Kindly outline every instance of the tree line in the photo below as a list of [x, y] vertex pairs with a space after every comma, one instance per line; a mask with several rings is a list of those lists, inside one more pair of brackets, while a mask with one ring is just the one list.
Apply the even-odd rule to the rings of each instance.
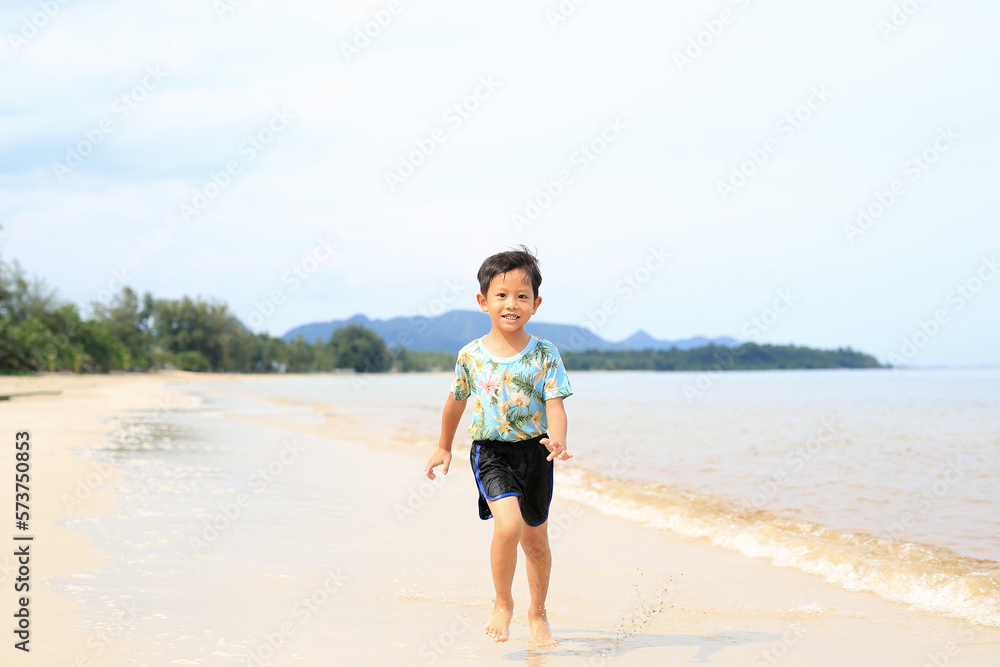
[[259, 372], [312, 372], [351, 369], [358, 372], [415, 371], [450, 369], [454, 364], [454, 354], [412, 351], [398, 346], [391, 348], [373, 331], [356, 323], [340, 328], [326, 341], [307, 342], [301, 336], [292, 342], [248, 330], [223, 302], [199, 299], [156, 299], [148, 292], [141, 296], [126, 286], [106, 302], [92, 301], [90, 318], [84, 318], [75, 304], [61, 302], [41, 278], [29, 278], [16, 260], [12, 265], [0, 259], [0, 373], [28, 373], [38, 371], [106, 372], [177, 368], [194, 371]]
[[563, 352], [562, 357], [567, 370], [638, 370], [671, 371], [806, 369], [871, 368], [883, 367], [873, 356], [847, 348], [825, 350], [789, 345], [759, 345], [752, 342], [732, 347], [710, 345], [684, 350], [674, 348], [664, 349]]

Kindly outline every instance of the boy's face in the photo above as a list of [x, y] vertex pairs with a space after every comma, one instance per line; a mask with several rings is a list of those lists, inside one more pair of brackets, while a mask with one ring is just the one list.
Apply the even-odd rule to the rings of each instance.
[[504, 332], [514, 332], [522, 328], [534, 313], [541, 302], [541, 297], [534, 297], [532, 286], [525, 272], [521, 269], [515, 269], [505, 274], [499, 274], [492, 279], [487, 294], [477, 294], [477, 300], [482, 311], [488, 313], [495, 329]]

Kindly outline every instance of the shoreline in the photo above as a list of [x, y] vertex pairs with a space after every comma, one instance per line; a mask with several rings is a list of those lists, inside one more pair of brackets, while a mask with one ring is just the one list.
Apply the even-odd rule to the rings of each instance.
[[[258, 411], [233, 387], [215, 391], [247, 411], [220, 410], [202, 418], [305, 442], [305, 453], [284, 483], [272, 485], [251, 509], [256, 513], [278, 505], [320, 473], [331, 479], [299, 502], [349, 510], [342, 518], [308, 524], [319, 541], [308, 559], [279, 573], [260, 556], [239, 566], [252, 576], [228, 586], [219, 574], [234, 566], [235, 547], [221, 541], [211, 558], [191, 561], [194, 580], [233, 616], [222, 627], [237, 626], [273, 609], [287, 609], [304, 594], [321, 590], [330, 599], [274, 652], [273, 664], [307, 664], [324, 656], [401, 664], [468, 664], [468, 659], [518, 660], [547, 665], [590, 665], [621, 657], [629, 664], [681, 664], [709, 660], [725, 664], [933, 664], [935, 659], [955, 660], [954, 664], [991, 664], [1000, 643], [1000, 631], [921, 611], [865, 593], [846, 591], [811, 575], [678, 534], [607, 515], [560, 494], [558, 477], [549, 521], [555, 562], [548, 607], [560, 646], [546, 652], [527, 649], [523, 555], [515, 579], [515, 613], [510, 643], [494, 644], [480, 634], [493, 595], [487, 566], [491, 524], [475, 517], [474, 488], [461, 444], [447, 479], [432, 484], [420, 474], [426, 456], [420, 434], [400, 435], [384, 430], [368, 443], [360, 426], [322, 406], [286, 400], [272, 402], [275, 411]], [[77, 576], [84, 582], [113, 558], [64, 524], [71, 516], [94, 515], [98, 522], [112, 520], [117, 469], [103, 475], [80, 505], [68, 511], [63, 500], [97, 471], [93, 460], [72, 455], [98, 446], [109, 438], [109, 421], [132, 411], [195, 406], [194, 392], [165, 385], [182, 382], [192, 389], [203, 382], [265, 381], [274, 376], [210, 375], [174, 372], [152, 375], [0, 377], [0, 391], [63, 388], [63, 395], [28, 397], [0, 404], [10, 428], [30, 428], [33, 441], [32, 528], [38, 553], [32, 557], [32, 655], [43, 664], [69, 665], [84, 655], [93, 664], [136, 664], [156, 615], [173, 617], [178, 600], [163, 598], [161, 608], [143, 610], [144, 627], [108, 642], [81, 629], [89, 610], [69, 593], [44, 583], [48, 579]], [[264, 656], [260, 633], [233, 640], [225, 655], [236, 665], [241, 651]], [[254, 515], [239, 530], [274, 533], [278, 526]], [[379, 470], [381, 487], [372, 489], [366, 470]], [[286, 586], [256, 585], [276, 577], [290, 577]], [[7, 642], [0, 657], [24, 658]], [[329, 576], [319, 586], [315, 566], [323, 563]], [[291, 526], [288, 539], [301, 541], [302, 529]], [[191, 652], [213, 664], [223, 656]], [[13, 559], [5, 555], [0, 566], [10, 571]], [[143, 565], [156, 572], [156, 560]]]

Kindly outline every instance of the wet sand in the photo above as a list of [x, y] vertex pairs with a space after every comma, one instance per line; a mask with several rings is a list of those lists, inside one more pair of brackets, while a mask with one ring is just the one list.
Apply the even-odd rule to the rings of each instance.
[[[1, 664], [64, 665], [77, 664], [116, 664], [130, 653], [132, 639], [110, 626], [106, 635], [85, 632], [85, 621], [92, 611], [62, 590], [53, 589], [49, 581], [56, 576], [70, 576], [85, 582], [108, 561], [108, 555], [97, 550], [85, 536], [64, 526], [69, 517], [82, 514], [97, 515], [110, 512], [113, 497], [110, 491], [120, 472], [97, 467], [93, 461], [78, 454], [103, 445], [109, 428], [106, 420], [131, 410], [155, 410], [166, 405], [179, 407], [191, 403], [185, 396], [163, 389], [166, 382], [179, 376], [167, 373], [156, 375], [79, 376], [68, 374], [52, 374], [33, 377], [0, 377], [0, 394], [43, 391], [61, 394], [19, 397], [0, 402], [0, 419], [11, 456], [5, 457], [7, 468], [0, 476], [0, 496], [14, 503], [14, 433], [27, 429], [31, 433], [30, 484], [30, 530], [17, 532], [12, 521], [1, 539], [8, 545], [0, 559], [0, 587], [5, 615], [14, 613], [17, 600], [25, 593], [29, 598], [30, 638], [27, 654], [13, 646], [19, 640], [7, 631], [0, 655]], [[13, 535], [31, 535], [29, 592], [14, 592], [19, 565], [11, 554], [22, 542], [14, 542]]]
[[[62, 395], [16, 398], [0, 405], [7, 438], [26, 427], [32, 434], [31, 654], [16, 651], [8, 631], [0, 663], [37, 665], [306, 664], [446, 665], [451, 664], [644, 665], [713, 663], [723, 665], [996, 665], [1000, 631], [924, 612], [865, 593], [846, 591], [813, 576], [693, 539], [605, 515], [559, 496], [558, 469], [550, 521], [554, 566], [548, 606], [558, 648], [534, 651], [527, 646], [527, 593], [522, 556], [515, 580], [516, 607], [510, 642], [495, 644], [481, 633], [493, 600], [488, 561], [491, 524], [478, 520], [466, 448], [456, 443], [453, 469], [441, 483], [430, 483], [420, 474], [436, 435], [438, 415], [419, 430], [397, 428], [392, 406], [382, 406], [379, 423], [363, 423], [331, 406], [245, 399], [239, 387], [269, 378], [172, 373], [153, 375], [0, 378], [0, 392], [61, 389]], [[110, 471], [91, 453], [105, 446], [129, 411], [145, 411], [145, 419], [185, 420], [199, 428], [203, 443], [220, 443], [210, 462], [194, 447], [168, 452], [167, 464], [130, 464], [144, 454], [126, 451]], [[12, 548], [0, 560], [4, 609], [14, 612]], [[222, 534], [201, 548], [192, 543], [214, 521]], [[263, 483], [252, 471], [269, 465], [280, 473]], [[13, 498], [12, 475], [1, 475], [0, 494]], [[227, 475], [243, 459], [247, 469]]]

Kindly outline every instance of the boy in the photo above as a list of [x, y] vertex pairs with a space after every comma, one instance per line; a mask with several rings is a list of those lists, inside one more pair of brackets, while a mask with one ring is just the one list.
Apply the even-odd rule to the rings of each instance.
[[574, 456], [565, 449], [567, 422], [562, 400], [573, 393], [555, 345], [524, 332], [524, 326], [542, 302], [538, 293], [541, 277], [536, 258], [522, 245], [520, 250], [501, 252], [486, 259], [478, 273], [480, 288], [477, 300], [482, 311], [490, 315], [491, 332], [463, 347], [458, 356], [451, 395], [445, 401], [439, 445], [425, 467], [425, 474], [433, 480], [435, 466], [442, 465], [444, 475], [449, 471], [453, 438], [469, 397], [473, 397], [474, 420], [468, 434], [474, 439], [469, 457], [479, 490], [479, 518], [495, 520], [490, 557], [496, 595], [493, 612], [483, 630], [497, 642], [507, 641], [513, 609], [512, 586], [519, 542], [525, 555], [531, 602], [529, 611], [530, 641], [533, 646], [555, 646], [545, 607], [552, 558], [547, 537], [547, 516], [552, 493], [553, 459], [566, 460]]

